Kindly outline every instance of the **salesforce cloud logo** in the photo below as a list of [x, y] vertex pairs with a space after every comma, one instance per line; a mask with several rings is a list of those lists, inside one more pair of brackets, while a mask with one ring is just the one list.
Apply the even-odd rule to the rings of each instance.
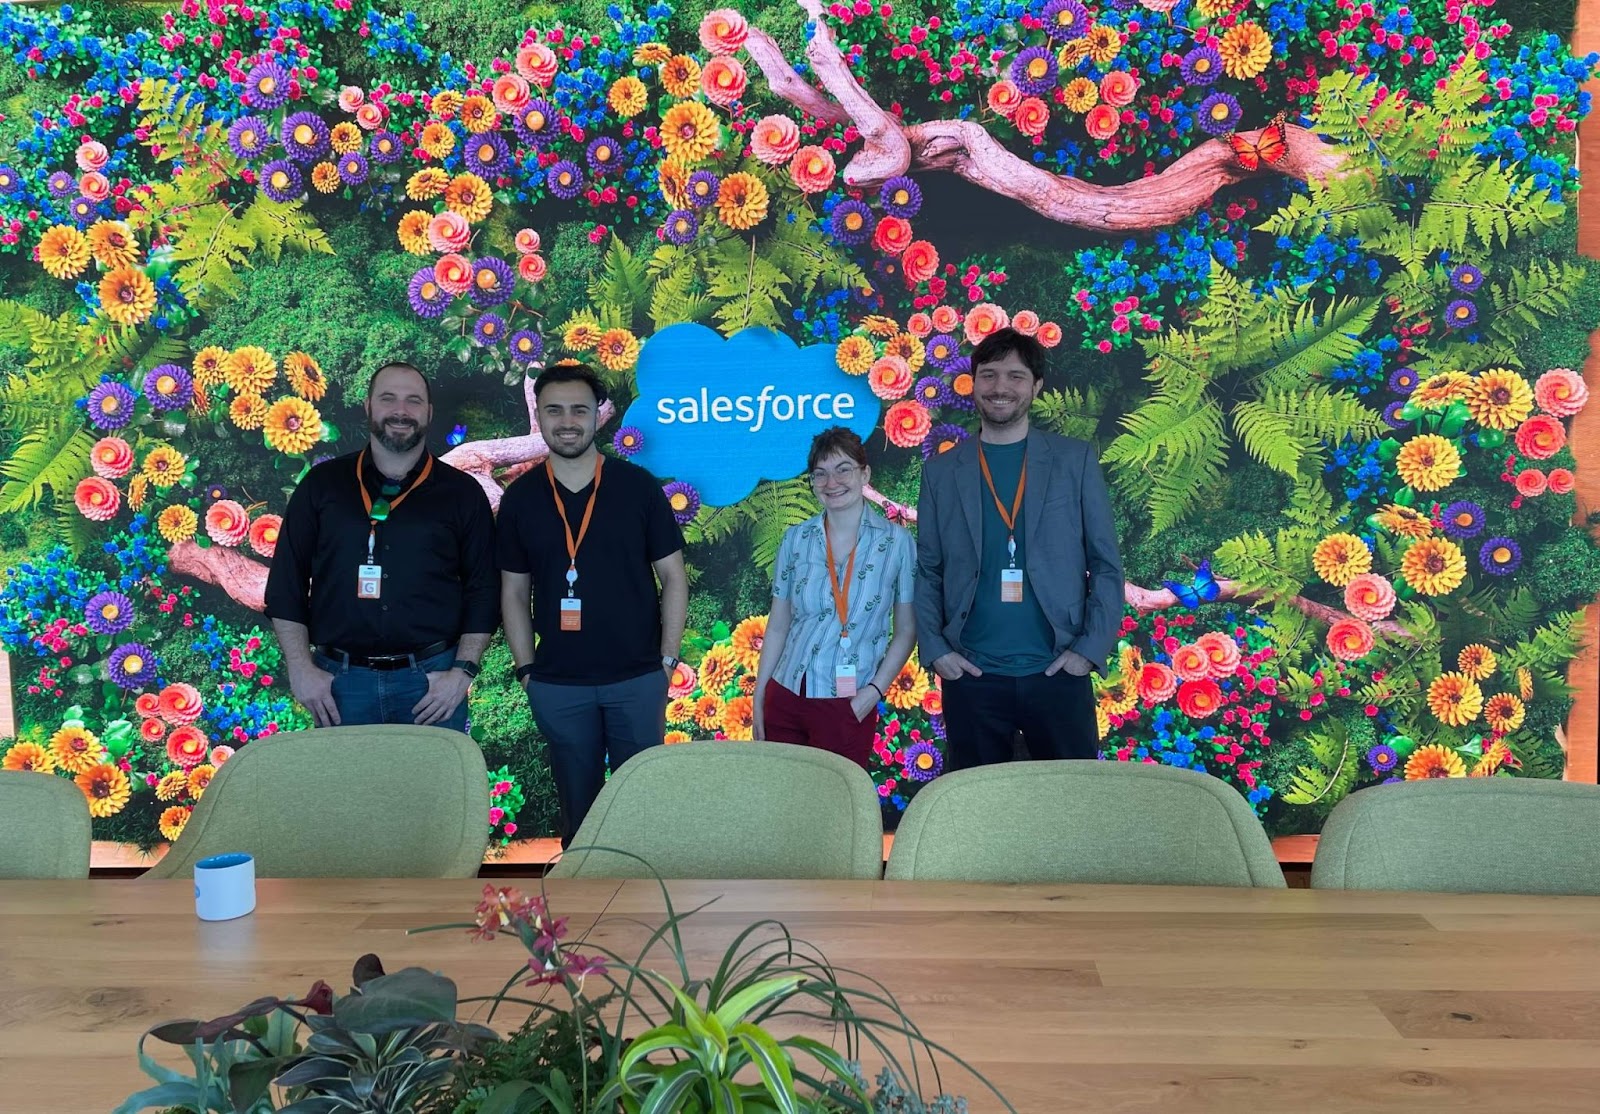
[[725, 340], [718, 332], [696, 323], [674, 324], [651, 337], [643, 346], [635, 374], [639, 394], [625, 412], [623, 424], [641, 430], [643, 444], [633, 460], [657, 475], [693, 484], [705, 504], [725, 507], [747, 496], [762, 479], [790, 479], [804, 471], [811, 439], [823, 429], [842, 424], [866, 439], [877, 425], [880, 404], [864, 377], [848, 376], [837, 367], [833, 344], [798, 347], [789, 337], [767, 328], [748, 328]]

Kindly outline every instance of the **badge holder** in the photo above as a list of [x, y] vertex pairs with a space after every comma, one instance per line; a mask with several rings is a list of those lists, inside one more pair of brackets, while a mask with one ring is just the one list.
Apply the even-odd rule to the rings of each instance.
[[[857, 693], [857, 669], [854, 659], [841, 660], [836, 667], [834, 685], [835, 696], [841, 698], [853, 698]], [[839, 643], [841, 652], [848, 653], [851, 644], [848, 636], [842, 634]]]
[[1021, 603], [1023, 599], [1023, 570], [1015, 566], [1016, 547], [1014, 537], [1008, 539], [1008, 551], [1011, 563], [1009, 568], [1001, 570], [1000, 581], [1000, 594], [1002, 603]]
[[566, 576], [568, 587], [568, 595], [560, 601], [559, 630], [574, 632], [581, 631], [581, 600], [573, 595], [577, 574], [575, 567], [569, 567]]

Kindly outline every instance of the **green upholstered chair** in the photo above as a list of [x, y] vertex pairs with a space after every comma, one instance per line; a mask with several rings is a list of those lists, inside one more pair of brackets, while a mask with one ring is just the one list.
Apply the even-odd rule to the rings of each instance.
[[1314, 888], [1499, 893], [1575, 894], [1600, 895], [1600, 786], [1521, 778], [1497, 777], [1423, 780], [1373, 786], [1349, 795], [1330, 812], [1319, 840], [1310, 882]]
[[921, 789], [908, 807], [895, 835], [886, 875], [888, 879], [1027, 883], [1086, 883], [1198, 885], [1281, 888], [1287, 885], [1264, 830], [1240, 792], [1222, 781], [1204, 774], [1156, 765], [1102, 761], [1012, 762], [948, 773]]
[[489, 803], [487, 775], [481, 751], [469, 735], [437, 727], [374, 725], [327, 728], [276, 735], [249, 743], [219, 768], [182, 833], [146, 877], [189, 877], [196, 861], [219, 853], [246, 852], [255, 857], [257, 877], [474, 877], [487, 844]]
[[[550, 877], [651, 877], [651, 868], [664, 878], [877, 879], [882, 871], [882, 824], [879, 797], [868, 773], [850, 760], [818, 749], [772, 742], [701, 741], [648, 749], [625, 762], [608, 780], [561, 860], [550, 870]], [[591, 848], [602, 847], [631, 852], [649, 863]]]
[[29, 771], [0, 771], [0, 879], [81, 879], [89, 876], [91, 837], [91, 818], [84, 792], [71, 780], [52, 774]]

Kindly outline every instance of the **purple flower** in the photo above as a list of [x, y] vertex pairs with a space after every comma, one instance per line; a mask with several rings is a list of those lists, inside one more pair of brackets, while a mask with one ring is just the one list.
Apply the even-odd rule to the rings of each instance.
[[100, 384], [91, 391], [87, 401], [87, 411], [89, 419], [97, 428], [104, 430], [115, 430], [127, 426], [131, 420], [136, 400], [134, 392], [120, 382], [108, 381]]
[[945, 721], [943, 715], [932, 715], [929, 720], [929, 724], [936, 738], [943, 740], [947, 740]]
[[668, 214], [665, 224], [665, 235], [673, 244], [684, 245], [693, 241], [697, 235], [699, 218], [693, 210], [677, 209]]
[[1471, 539], [1482, 533], [1485, 527], [1485, 512], [1481, 505], [1475, 502], [1463, 500], [1452, 503], [1444, 509], [1441, 515], [1442, 527], [1445, 534], [1459, 540]]
[[1472, 301], [1465, 299], [1458, 299], [1448, 304], [1445, 313], [1445, 326], [1450, 329], [1460, 329], [1465, 328], [1475, 323], [1478, 315], [1476, 306]]
[[107, 590], [90, 597], [85, 608], [85, 621], [87, 626], [98, 635], [112, 635], [128, 629], [135, 620], [134, 603], [129, 597], [119, 592]]
[[544, 345], [541, 335], [530, 330], [521, 330], [511, 335], [509, 342], [509, 348], [513, 361], [529, 365], [539, 360], [544, 352]]
[[282, 203], [292, 201], [302, 196], [304, 192], [304, 180], [300, 170], [295, 164], [287, 159], [276, 159], [266, 164], [262, 169], [259, 180], [263, 191], [271, 200]]
[[1042, 18], [1047, 35], [1053, 40], [1070, 40], [1082, 37], [1089, 29], [1091, 21], [1086, 8], [1077, 0], [1050, 0], [1043, 9]]
[[581, 169], [572, 161], [563, 159], [550, 166], [546, 173], [546, 184], [552, 194], [563, 200], [569, 200], [575, 197], [582, 191], [584, 183]]
[[398, 161], [404, 157], [404, 150], [398, 138], [391, 132], [385, 129], [374, 133], [370, 142], [370, 152], [372, 160], [380, 164], [391, 164]]
[[228, 496], [228, 490], [225, 486], [218, 484], [212, 484], [205, 489], [204, 497], [208, 505], [227, 498]]
[[693, 520], [700, 509], [701, 501], [696, 489], [687, 483], [679, 481], [674, 481], [664, 485], [663, 490], [676, 521], [680, 526], [689, 524]]
[[260, 156], [267, 148], [270, 138], [270, 124], [263, 117], [248, 115], [237, 119], [228, 129], [227, 138], [230, 149], [237, 158], [248, 160]]
[[468, 170], [487, 179], [499, 174], [508, 162], [510, 154], [508, 144], [498, 131], [491, 131], [470, 137], [464, 155], [464, 161]]
[[642, 449], [644, 442], [643, 433], [635, 426], [625, 426], [616, 431], [613, 440], [613, 447], [618, 454], [623, 457], [632, 457]]
[[108, 662], [111, 679], [118, 686], [129, 691], [136, 691], [154, 682], [157, 674], [157, 661], [154, 652], [141, 643], [133, 642], [115, 648], [109, 656]]
[[248, 74], [242, 99], [248, 106], [258, 109], [275, 109], [284, 104], [289, 96], [289, 77], [280, 65], [270, 60], [257, 64]]
[[407, 294], [412, 309], [418, 316], [431, 319], [441, 317], [453, 298], [437, 281], [432, 266], [424, 266], [415, 273], [408, 284]]
[[941, 750], [927, 741], [919, 741], [905, 751], [902, 775], [918, 782], [929, 782], [941, 774], [944, 760]]
[[1198, 107], [1197, 116], [1201, 129], [1211, 135], [1220, 136], [1235, 130], [1241, 118], [1241, 110], [1238, 102], [1232, 95], [1225, 93], [1213, 93], [1205, 98]]
[[958, 340], [950, 334], [941, 333], [930, 336], [925, 343], [926, 358], [929, 363], [943, 370], [950, 370], [961, 357]]
[[870, 208], [861, 201], [852, 199], [843, 201], [836, 205], [830, 217], [830, 231], [834, 239], [843, 244], [854, 245], [865, 243], [873, 233], [876, 223]]
[[176, 364], [164, 364], [149, 370], [143, 382], [143, 391], [155, 411], [167, 411], [185, 408], [192, 402], [194, 395], [192, 376], [188, 370]]
[[1409, 396], [1415, 389], [1419, 380], [1417, 373], [1411, 368], [1400, 368], [1390, 375], [1388, 385], [1390, 390], [1403, 396]]
[[970, 432], [962, 426], [949, 423], [939, 423], [931, 429], [928, 437], [924, 439], [921, 448], [925, 460], [953, 448], [970, 437]]
[[496, 345], [504, 334], [506, 329], [506, 322], [500, 315], [487, 311], [479, 316], [474, 328], [474, 337], [479, 344], [489, 348]]
[[486, 308], [500, 305], [509, 300], [512, 294], [515, 282], [515, 273], [512, 267], [499, 257], [487, 256], [475, 260], [472, 265], [472, 285], [469, 291], [470, 298], [475, 305]]
[[1504, 537], [1492, 537], [1484, 543], [1479, 552], [1480, 564], [1485, 572], [1495, 576], [1506, 576], [1516, 571], [1522, 559], [1520, 547], [1512, 539]]
[[22, 185], [21, 179], [17, 171], [8, 164], [0, 164], [0, 196], [9, 196], [20, 192]]
[[928, 408], [933, 409], [948, 405], [953, 397], [953, 391], [941, 378], [934, 376], [924, 376], [917, 381], [913, 393], [914, 398]]
[[1025, 95], [1036, 96], [1045, 96], [1055, 87], [1059, 72], [1054, 53], [1046, 46], [1031, 46], [1020, 51], [1013, 60], [1010, 67], [1010, 78]]
[[720, 188], [720, 180], [716, 174], [710, 171], [700, 170], [690, 174], [687, 183], [687, 191], [690, 203], [696, 209], [706, 208], [715, 202]]
[[81, 225], [86, 225], [92, 222], [97, 216], [97, 202], [86, 196], [79, 196], [69, 205], [69, 210], [74, 220]]
[[608, 136], [601, 136], [592, 141], [586, 148], [586, 158], [591, 169], [597, 174], [602, 174], [616, 165], [620, 150], [617, 140]]
[[1410, 424], [1410, 420], [1400, 416], [1400, 411], [1407, 404], [1401, 400], [1388, 405], [1383, 412], [1382, 416], [1384, 421], [1393, 429], [1402, 429]]
[[884, 183], [880, 191], [880, 200], [886, 212], [894, 216], [908, 219], [915, 216], [919, 210], [923, 200], [920, 189], [916, 182], [908, 176], [900, 175], [891, 178]]
[[76, 182], [71, 174], [63, 170], [58, 170], [50, 175], [47, 181], [47, 188], [51, 195], [57, 198], [64, 198], [70, 196], [76, 188]]
[[554, 105], [547, 100], [540, 98], [532, 101], [516, 114], [513, 121], [513, 129], [524, 144], [540, 149], [546, 147], [557, 135], [557, 111]]
[[1395, 768], [1399, 760], [1398, 754], [1393, 747], [1386, 744], [1379, 744], [1370, 748], [1365, 756], [1370, 767], [1377, 773], [1386, 773]]
[[367, 159], [361, 153], [353, 152], [342, 155], [338, 164], [340, 178], [346, 185], [358, 185], [366, 180], [369, 170]]
[[1200, 46], [1191, 50], [1183, 56], [1181, 63], [1183, 78], [1186, 84], [1193, 86], [1208, 86], [1214, 84], [1223, 73], [1223, 63], [1220, 53], [1212, 46]]
[[1484, 277], [1482, 271], [1474, 265], [1467, 263], [1463, 263], [1454, 268], [1450, 273], [1450, 284], [1459, 292], [1469, 294], [1475, 293], [1483, 285]]
[[315, 112], [303, 111], [288, 116], [283, 122], [280, 138], [289, 156], [297, 161], [308, 162], [318, 160], [328, 153], [331, 148], [331, 138], [329, 126]]

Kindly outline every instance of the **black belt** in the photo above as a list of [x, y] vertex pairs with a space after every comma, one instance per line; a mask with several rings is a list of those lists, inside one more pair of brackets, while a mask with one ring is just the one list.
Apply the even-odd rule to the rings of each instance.
[[392, 670], [411, 667], [420, 659], [432, 657], [448, 649], [453, 644], [447, 641], [439, 641], [413, 651], [388, 654], [368, 654], [349, 652], [333, 646], [319, 647], [319, 652], [330, 658], [343, 661], [351, 666], [368, 668], [376, 670]]

